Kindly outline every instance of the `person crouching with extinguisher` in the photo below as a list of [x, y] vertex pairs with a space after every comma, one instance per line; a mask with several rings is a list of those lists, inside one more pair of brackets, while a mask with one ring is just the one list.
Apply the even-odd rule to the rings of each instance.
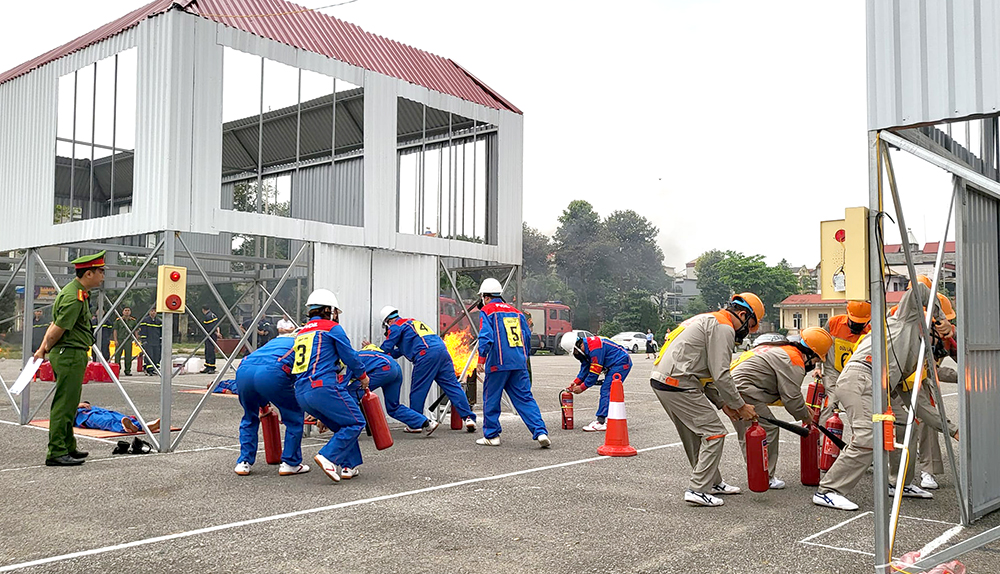
[[[833, 338], [826, 330], [818, 327], [809, 327], [800, 332], [801, 341], [763, 343], [744, 353], [731, 364], [731, 372], [741, 396], [746, 403], [753, 405], [758, 415], [762, 417], [774, 418], [769, 406], [780, 402], [789, 413], [804, 424], [813, 423], [813, 412], [805, 402], [801, 388], [806, 372], [822, 362], [833, 344]], [[785, 482], [775, 476], [775, 472], [779, 449], [779, 428], [764, 420], [758, 420], [767, 434], [767, 451], [769, 489], [785, 489]], [[747, 421], [736, 420], [734, 424], [744, 458], [746, 459], [745, 433], [751, 424]]]
[[291, 374], [293, 357], [292, 347], [295, 340], [292, 335], [276, 337], [243, 359], [236, 373], [236, 382], [239, 400], [245, 411], [239, 427], [240, 453], [234, 472], [239, 475], [248, 475], [255, 461], [258, 448], [259, 411], [270, 403], [276, 406], [285, 425], [285, 440], [279, 470], [281, 476], [308, 473], [311, 467], [302, 463], [301, 444], [302, 439], [304, 414], [295, 397], [295, 377]]
[[[872, 337], [868, 335], [861, 339], [837, 380], [837, 397], [844, 408], [845, 424], [850, 425], [853, 432], [851, 441], [841, 453], [821, 481], [812, 501], [816, 505], [850, 511], [857, 510], [859, 506], [846, 497], [864, 476], [873, 459], [874, 440], [872, 418]], [[887, 340], [889, 344], [887, 381], [889, 394], [897, 393], [904, 403], [910, 403], [910, 393], [905, 388], [906, 379], [916, 372], [921, 344], [920, 322], [924, 320], [923, 307], [930, 301], [934, 307], [935, 329], [942, 338], [951, 338], [953, 329], [925, 284], [920, 282], [910, 287], [900, 300], [897, 313], [886, 319]], [[903, 485], [903, 497], [932, 498], [932, 494], [914, 484]], [[915, 457], [910, 456], [909, 463], [915, 465]], [[911, 467], [905, 476], [913, 477]], [[894, 485], [889, 484], [890, 493], [894, 493]], [[879, 437], [879, 446], [883, 441], [883, 437]]]
[[302, 408], [317, 418], [322, 423], [335, 434], [313, 459], [334, 483], [359, 476], [358, 466], [363, 462], [358, 439], [365, 426], [365, 420], [357, 401], [348, 388], [352, 379], [357, 379], [362, 389], [368, 389], [369, 379], [364, 364], [359, 358], [344, 330], [337, 322], [341, 311], [336, 296], [326, 289], [316, 289], [307, 298], [308, 321], [297, 334], [292, 349], [294, 355], [291, 372], [295, 377], [295, 396]]
[[650, 376], [650, 385], [677, 430], [692, 468], [691, 479], [683, 497], [686, 502], [700, 506], [721, 507], [725, 502], [715, 495], [740, 494], [741, 488], [723, 482], [719, 467], [728, 430], [719, 418], [717, 408], [732, 419], [751, 420], [757, 417], [754, 407], [744, 402], [729, 372], [733, 348], [750, 333], [758, 330], [759, 321], [765, 316], [763, 302], [753, 293], [746, 292], [735, 295], [723, 310], [698, 315], [687, 320], [670, 333], [656, 360]]
[[[567, 353], [571, 352], [581, 362], [581, 369], [568, 390], [578, 395], [596, 384], [600, 387], [600, 396], [595, 420], [582, 429], [587, 432], [605, 431], [610, 401], [611, 382], [616, 374], [620, 376], [623, 384], [632, 366], [632, 362], [627, 351], [621, 346], [606, 338], [595, 336], [586, 338], [580, 337], [573, 341], [569, 337], [560, 342]], [[602, 374], [606, 375], [604, 379], [599, 381], [598, 377]]]
[[[424, 433], [429, 436], [440, 424], [437, 420], [433, 420], [400, 403], [400, 393], [403, 377], [399, 363], [377, 346], [369, 344], [364, 346], [357, 354], [364, 364], [370, 380], [368, 389], [373, 392], [378, 389], [382, 389], [386, 410], [389, 416], [405, 424], [404, 432], [417, 434]], [[359, 381], [351, 382], [350, 390], [359, 401], [364, 393]]]

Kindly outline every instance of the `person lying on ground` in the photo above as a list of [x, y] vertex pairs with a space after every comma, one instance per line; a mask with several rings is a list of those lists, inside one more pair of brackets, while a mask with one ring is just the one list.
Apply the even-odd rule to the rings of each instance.
[[[99, 407], [92, 406], [90, 402], [84, 401], [79, 403], [74, 423], [76, 427], [120, 433], [137, 433], [143, 430], [140, 421], [135, 417], [125, 415], [119, 412]], [[149, 432], [158, 432], [161, 422], [157, 419], [149, 423]]]

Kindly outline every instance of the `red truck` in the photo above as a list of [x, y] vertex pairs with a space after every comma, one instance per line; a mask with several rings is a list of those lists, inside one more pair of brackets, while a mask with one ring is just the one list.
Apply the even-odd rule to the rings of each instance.
[[462, 319], [452, 330], [461, 330], [469, 328], [468, 319], [464, 317], [463, 306], [451, 297], [439, 296], [439, 327], [438, 334], [443, 334], [447, 328], [461, 315]]
[[558, 346], [562, 335], [572, 330], [572, 312], [569, 306], [557, 301], [539, 303], [526, 303], [521, 310], [530, 316], [532, 324], [532, 353], [539, 349], [548, 350], [556, 354], [563, 354], [563, 350]]

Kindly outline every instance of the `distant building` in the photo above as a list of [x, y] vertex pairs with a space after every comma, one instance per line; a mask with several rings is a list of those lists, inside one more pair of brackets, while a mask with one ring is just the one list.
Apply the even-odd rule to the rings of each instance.
[[[888, 291], [905, 290], [910, 279], [902, 244], [885, 245], [884, 252], [888, 268], [889, 278]], [[922, 248], [916, 243], [912, 233], [909, 234], [910, 248], [913, 256], [916, 273], [932, 277], [940, 242], [928, 242]], [[945, 290], [954, 294], [956, 286], [956, 251], [955, 242], [946, 242], [943, 257], [942, 275], [940, 279]]]
[[695, 267], [697, 260], [693, 260], [685, 264], [684, 269], [674, 274], [674, 299], [676, 307], [671, 307], [671, 309], [677, 312], [683, 312], [690, 300], [701, 294], [697, 285], [698, 281], [697, 274]]

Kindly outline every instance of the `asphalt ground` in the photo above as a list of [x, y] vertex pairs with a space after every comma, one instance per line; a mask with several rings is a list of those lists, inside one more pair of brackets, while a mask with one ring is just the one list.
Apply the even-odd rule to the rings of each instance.
[[[370, 438], [361, 437], [365, 463], [358, 478], [336, 484], [315, 468], [306, 475], [282, 477], [259, 456], [250, 477], [232, 473], [238, 452], [237, 427], [242, 410], [236, 397], [213, 396], [177, 450], [170, 454], [110, 456], [114, 440], [78, 439], [91, 456], [80, 468], [43, 467], [47, 433], [36, 428], [0, 423], [0, 572], [317, 572], [323, 570], [397, 572], [773, 572], [832, 573], [873, 572], [872, 480], [867, 476], [851, 497], [862, 509], [852, 513], [813, 506], [813, 488], [798, 484], [798, 437], [784, 433], [778, 474], [789, 484], [785, 490], [729, 496], [721, 508], [692, 507], [682, 501], [690, 470], [675, 430], [647, 384], [651, 361], [639, 353], [625, 388], [630, 440], [641, 452], [634, 458], [597, 457], [603, 434], [582, 432], [598, 403], [596, 388], [576, 397], [576, 431], [560, 430], [558, 392], [574, 378], [578, 364], [572, 357], [537, 356], [533, 361], [534, 391], [553, 441], [551, 449], [540, 450], [516, 415], [505, 413], [502, 447], [477, 447], [474, 435], [443, 426], [430, 437], [402, 434], [400, 425], [392, 423], [394, 447], [377, 452]], [[1000, 524], [1000, 512], [960, 530], [952, 477], [943, 474], [934, 500], [904, 499], [896, 555], [935, 543], [950, 545]], [[142, 375], [124, 379], [125, 388], [147, 419], [157, 416], [160, 387]], [[201, 396], [176, 391], [206, 385], [207, 374], [176, 377], [173, 407], [175, 425], [186, 419]], [[726, 439], [723, 473], [728, 482], [746, 488], [746, 470], [734, 435]], [[91, 383], [84, 387], [83, 398], [101, 406], [128, 411], [114, 384]], [[1000, 545], [995, 544], [962, 557], [970, 572], [994, 572], [1000, 562]], [[313, 435], [302, 444], [307, 463], [329, 435]], [[16, 375], [18, 363], [3, 361], [0, 372], [9, 385]], [[0, 397], [0, 420], [17, 420], [6, 398]], [[948, 410], [958, 412], [954, 386], [944, 385]], [[31, 391], [36, 405], [51, 384], [35, 382]]]

